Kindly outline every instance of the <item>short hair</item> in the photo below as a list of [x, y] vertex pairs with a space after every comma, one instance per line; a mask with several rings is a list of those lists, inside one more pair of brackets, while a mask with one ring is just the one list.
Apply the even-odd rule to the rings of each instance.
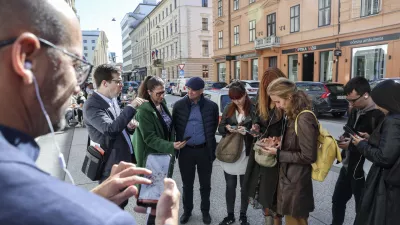
[[120, 69], [118, 67], [108, 64], [102, 64], [97, 67], [93, 75], [96, 86], [98, 88], [100, 87], [103, 80], [110, 82], [113, 78], [113, 76], [111, 76], [115, 73], [119, 74], [120, 73]]
[[[0, 21], [4, 21], [0, 24], [0, 33], [10, 35], [19, 35], [22, 29], [32, 33], [57, 45], [62, 44], [69, 44], [71, 40], [69, 33], [64, 23], [61, 13], [45, 0], [34, 0], [36, 1], [28, 0], [0, 0]], [[9, 22], [3, 22], [8, 20]]]
[[359, 76], [351, 79], [344, 87], [344, 91], [346, 95], [347, 95], [351, 94], [354, 89], [360, 96], [366, 93], [370, 93], [371, 91], [370, 85], [369, 82], [363, 77]]

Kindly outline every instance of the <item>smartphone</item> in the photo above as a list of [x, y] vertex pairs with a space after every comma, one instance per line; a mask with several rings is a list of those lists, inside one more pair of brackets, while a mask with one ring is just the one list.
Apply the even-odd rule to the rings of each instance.
[[231, 129], [235, 130], [239, 128], [235, 125], [231, 125]]
[[354, 136], [360, 136], [360, 134], [352, 128], [346, 125], [343, 127], [343, 128], [345, 132], [350, 134]]
[[137, 205], [140, 206], [146, 207], [156, 208], [159, 199], [164, 189], [164, 178], [171, 177], [172, 173], [173, 165], [173, 156], [169, 154], [165, 154], [149, 154], [146, 159], [145, 167], [153, 172], [149, 175], [144, 175], [144, 177], [152, 181], [152, 183], [148, 185], [143, 184], [139, 186], [139, 192], [137, 200]]
[[258, 136], [261, 134], [259, 132], [252, 130], [246, 130], [246, 132], [252, 135]]
[[183, 141], [187, 141], [191, 139], [191, 136], [187, 136], [189, 137], [185, 137], [183, 140]]

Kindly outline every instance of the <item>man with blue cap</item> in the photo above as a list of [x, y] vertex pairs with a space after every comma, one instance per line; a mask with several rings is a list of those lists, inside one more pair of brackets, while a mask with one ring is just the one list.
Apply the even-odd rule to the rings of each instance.
[[176, 102], [173, 108], [173, 120], [176, 133], [176, 141], [182, 141], [186, 138], [189, 138], [185, 147], [180, 150], [176, 153], [178, 160], [182, 178], [183, 186], [183, 204], [184, 212], [180, 219], [181, 224], [186, 224], [189, 220], [193, 207], [193, 189], [196, 167], [197, 166], [198, 175], [200, 184], [201, 204], [201, 209], [203, 217], [203, 221], [206, 225], [211, 223], [211, 217], [209, 212], [210, 208], [211, 177], [213, 160], [215, 160], [216, 141], [215, 136], [219, 121], [218, 105], [207, 98], [204, 98], [203, 93], [205, 84], [202, 78], [198, 77], [192, 77], [187, 81], [186, 85], [188, 89], [187, 95], [180, 100]]

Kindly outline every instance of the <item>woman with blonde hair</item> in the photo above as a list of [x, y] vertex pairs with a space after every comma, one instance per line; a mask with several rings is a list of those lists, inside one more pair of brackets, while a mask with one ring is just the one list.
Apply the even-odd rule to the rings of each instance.
[[[307, 95], [302, 91], [298, 90], [294, 82], [284, 78], [280, 78], [273, 81], [268, 87], [267, 92], [277, 107], [285, 111], [285, 119], [282, 134], [281, 143], [277, 146], [272, 147], [262, 143], [258, 144], [266, 154], [271, 154], [276, 155], [279, 165], [279, 178], [277, 194], [277, 213], [285, 216], [286, 225], [304, 225], [308, 224], [309, 213], [314, 210], [314, 204], [312, 180], [311, 174], [312, 170], [311, 164], [315, 162], [317, 158], [317, 138], [319, 134], [319, 129], [318, 122], [313, 114], [307, 112], [300, 114], [303, 110], [311, 110], [311, 101]], [[296, 120], [297, 118], [297, 133], [295, 132]]]
[[[255, 160], [255, 156], [257, 153], [251, 149], [244, 179], [245, 190], [254, 208], [261, 208], [264, 210], [265, 220], [265, 225], [277, 225], [281, 224], [281, 219], [276, 213], [276, 192], [278, 181], [278, 164], [272, 167], [265, 167], [258, 164]], [[279, 68], [268, 68], [264, 73], [260, 85], [255, 112], [253, 114], [253, 131], [259, 132], [262, 134], [257, 139], [273, 137], [278, 137], [281, 135], [282, 125], [282, 115], [283, 113], [281, 109], [277, 109], [269, 96], [267, 92], [267, 88], [272, 81], [285, 76]]]

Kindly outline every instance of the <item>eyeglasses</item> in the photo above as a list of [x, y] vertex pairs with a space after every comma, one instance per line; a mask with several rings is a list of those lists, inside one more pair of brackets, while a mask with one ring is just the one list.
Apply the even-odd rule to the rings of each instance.
[[118, 85], [122, 85], [123, 81], [121, 80], [113, 80], [115, 79], [111, 80], [116, 83]]
[[[51, 47], [71, 57], [76, 61], [77, 61], [75, 65], [74, 66], [75, 71], [78, 85], [82, 85], [87, 79], [91, 72], [93, 68], [93, 65], [75, 55], [75, 54], [71, 53], [64, 49], [59, 47], [48, 41], [44, 39], [40, 38], [38, 38], [39, 42], [46, 46]], [[0, 48], [1, 48], [14, 43], [17, 39], [18, 38], [13, 38], [8, 40], [0, 41]]]
[[348, 102], [353, 104], [363, 96], [364, 94], [360, 95], [358, 98], [354, 99], [346, 99]]
[[160, 97], [165, 94], [165, 91], [160, 91], [162, 92], [157, 92], [155, 93], [157, 97]]

